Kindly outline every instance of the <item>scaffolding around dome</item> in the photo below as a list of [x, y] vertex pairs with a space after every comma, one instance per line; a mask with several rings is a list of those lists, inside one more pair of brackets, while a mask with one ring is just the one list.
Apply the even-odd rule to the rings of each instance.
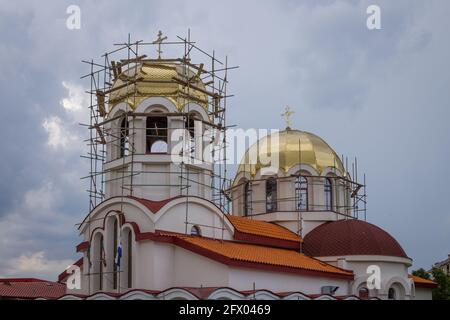
[[[125, 212], [127, 208], [143, 207], [142, 212], [150, 212], [156, 216], [158, 211], [166, 205], [181, 205], [172, 211], [178, 220], [171, 222], [177, 226], [182, 225], [183, 231], [176, 229], [180, 234], [210, 238], [223, 241], [228, 239], [231, 226], [226, 217], [233, 211], [233, 189], [243, 186], [239, 183], [233, 185], [228, 177], [227, 144], [227, 100], [234, 95], [228, 93], [228, 72], [239, 67], [229, 67], [227, 57], [223, 60], [218, 58], [214, 51], [210, 54], [196, 45], [188, 32], [187, 37], [177, 37], [178, 41], [166, 41], [160, 32], [157, 40], [149, 42], [131, 40], [129, 35], [127, 42], [114, 44], [117, 48], [102, 55], [102, 62], [84, 61], [91, 70], [81, 78], [89, 81], [89, 123], [83, 125], [89, 129], [89, 137], [85, 140], [89, 151], [83, 157], [89, 160], [89, 173], [84, 177], [88, 182], [89, 205], [87, 218], [78, 225], [84, 230], [87, 243], [79, 250], [84, 251], [88, 293], [91, 293], [93, 283], [99, 283], [99, 290], [103, 289], [103, 275], [119, 293], [126, 288], [122, 284], [120, 268], [103, 265], [108, 258], [103, 256], [104, 242], [116, 249], [118, 243], [111, 244], [110, 239], [121, 239], [130, 246], [132, 232], [124, 233], [123, 237], [109, 233], [107, 240], [99, 233], [91, 237], [103, 219], [103, 227], [117, 232], [117, 226], [105, 224], [106, 218], [114, 217], [117, 224], [126, 224], [125, 214], [134, 215], [133, 211]], [[318, 169], [333, 167], [341, 171], [339, 176], [330, 177], [335, 185], [343, 186], [350, 197], [345, 205], [322, 209], [315, 205], [305, 210], [300, 207], [290, 210], [297, 221], [302, 221], [303, 211], [326, 211], [354, 218], [366, 213], [365, 176], [362, 183], [358, 182], [357, 163], [348, 170], [348, 161], [340, 160], [335, 153], [325, 157], [327, 143], [323, 142], [314, 159]], [[172, 156], [176, 155], [170, 135], [181, 128], [186, 132], [187, 137], [193, 141], [193, 146], [182, 150], [188, 161], [174, 162]], [[209, 151], [211, 162], [197, 164], [195, 160], [203, 161], [203, 154], [194, 146], [203, 146], [204, 141], [218, 141]], [[296, 185], [294, 198], [277, 199], [280, 203], [299, 202], [301, 187]], [[209, 220], [194, 221], [198, 212], [214, 217]], [[308, 175], [313, 184], [319, 183], [324, 176]], [[283, 169], [291, 166], [292, 154], [288, 153]], [[103, 210], [106, 215], [99, 218], [94, 215]], [[293, 233], [302, 236], [302, 229], [297, 228]], [[281, 175], [275, 179], [282, 180], [287, 178]], [[305, 173], [299, 173], [296, 178], [301, 178]], [[311, 141], [320, 141], [310, 135]], [[131, 279], [122, 282], [132, 284]], [[114, 211], [109, 207], [114, 202]]]
[[[261, 138], [247, 149], [239, 165], [231, 188], [227, 190], [233, 200], [233, 212], [242, 212], [247, 216], [260, 216], [275, 212], [298, 212], [298, 219], [302, 219], [303, 214], [318, 212], [334, 212], [341, 219], [353, 218], [367, 220], [366, 176], [358, 174], [358, 164], [357, 157], [349, 166], [349, 160], [343, 156], [339, 157], [336, 153], [323, 139], [309, 132], [287, 128], [286, 130], [274, 132]], [[267, 195], [262, 194], [260, 185], [272, 180], [275, 186], [288, 185], [293, 191], [282, 190], [275, 193], [271, 201], [267, 201]], [[329, 193], [329, 202], [313, 194], [322, 188]]]
[[[356, 175], [344, 177], [342, 176], [326, 176], [298, 173], [292, 175], [272, 177], [272, 179], [278, 183], [282, 182], [286, 183], [290, 180], [295, 179], [294, 188], [295, 191], [293, 196], [280, 197], [275, 200], [277, 204], [273, 204], [277, 212], [288, 212], [297, 211], [299, 214], [297, 219], [302, 220], [302, 214], [318, 212], [333, 212], [342, 219], [360, 219], [367, 220], [367, 208], [366, 177], [364, 173], [362, 181], [357, 180]], [[246, 192], [240, 192], [232, 197], [234, 201], [238, 202], [238, 207], [246, 209], [238, 211], [244, 211], [248, 217], [268, 214], [273, 211], [267, 208], [267, 199], [255, 199], [251, 196], [253, 184], [259, 184], [268, 180], [265, 178], [253, 179], [233, 184], [226, 192], [231, 194], [235, 191], [242, 189]], [[302, 204], [303, 178], [307, 179], [308, 188], [319, 188], [324, 186], [327, 179], [335, 190], [339, 188], [346, 193], [350, 197], [341, 203], [324, 204], [322, 201], [309, 197], [308, 204]], [[291, 208], [289, 209], [279, 209], [281, 208]], [[247, 193], [247, 199], [245, 199]]]
[[[177, 112], [167, 112], [151, 115], [165, 117], [170, 116], [182, 117], [188, 123], [193, 120], [199, 120], [189, 108], [189, 103], [194, 102], [202, 106], [207, 113], [208, 119], [201, 119], [204, 125], [211, 128], [223, 135], [226, 134], [226, 113], [227, 99], [231, 97], [227, 92], [229, 70], [238, 68], [238, 66], [228, 67], [228, 58], [220, 60], [214, 52], [208, 53], [191, 40], [189, 29], [186, 37], [177, 36], [177, 41], [167, 41], [160, 31], [155, 41], [146, 42], [142, 40], [131, 41], [130, 34], [126, 42], [114, 44], [115, 49], [102, 55], [102, 61], [81, 61], [90, 67], [90, 72], [80, 78], [90, 80], [90, 87], [87, 92], [90, 97], [90, 123], [81, 125], [89, 128], [89, 138], [85, 141], [89, 148], [88, 154], [81, 156], [89, 160], [90, 168], [89, 174], [82, 179], [89, 179], [89, 212], [105, 199], [106, 165], [106, 142], [118, 145], [121, 141], [121, 136], [110, 132], [105, 129], [108, 123], [142, 117], [150, 115], [136, 110], [137, 103], [149, 97], [165, 97], [177, 105]], [[210, 187], [213, 191], [213, 200], [223, 211], [228, 212], [228, 203], [225, 192], [230, 182], [227, 178], [227, 169], [225, 143], [221, 140], [211, 152], [218, 161], [211, 175], [211, 183]], [[147, 130], [146, 126], [127, 128], [130, 143], [127, 143], [125, 150], [126, 156], [122, 157], [124, 164], [127, 160], [129, 170], [124, 170], [120, 178], [123, 195], [133, 196], [133, 177], [152, 174], [153, 173], [140, 171], [133, 167], [135, 150], [132, 137], [139, 132]], [[180, 193], [189, 194], [189, 189], [195, 181], [191, 179], [184, 163], [180, 163], [178, 172], [166, 172], [180, 176]], [[123, 103], [127, 104], [127, 111], [117, 116], [111, 116], [110, 111], [117, 105]], [[175, 58], [161, 58], [162, 48], [169, 54], [175, 54]], [[194, 59], [198, 59], [201, 63], [194, 63]], [[172, 129], [167, 126], [165, 130]]]
[[[137, 184], [136, 180], [153, 180], [141, 176], [150, 177], [155, 174], [164, 174], [178, 177], [178, 184], [162, 183], [167, 187], [178, 188], [179, 194], [186, 197], [186, 213], [185, 217], [186, 233], [190, 228], [188, 204], [190, 195], [195, 196], [190, 190], [195, 184], [197, 188], [210, 188], [212, 201], [226, 214], [230, 208], [225, 191], [229, 186], [231, 181], [227, 178], [227, 167], [225, 139], [218, 139], [218, 144], [211, 148], [212, 158], [219, 160], [212, 163], [213, 170], [209, 172], [211, 182], [205, 185], [193, 176], [188, 164], [182, 162], [178, 164], [178, 170], [153, 171], [143, 170], [137, 165], [136, 157], [143, 155], [136, 153], [135, 136], [139, 135], [151, 140], [155, 138], [155, 133], [146, 126], [139, 127], [132, 125], [128, 127], [128, 123], [135, 123], [135, 119], [150, 117], [176, 117], [187, 124], [188, 130], [194, 132], [194, 120], [201, 121], [203, 126], [211, 129], [211, 138], [217, 135], [226, 136], [226, 116], [227, 100], [233, 96], [227, 93], [229, 71], [238, 67], [228, 67], [228, 58], [217, 58], [215, 51], [209, 53], [199, 47], [192, 41], [189, 29], [186, 37], [177, 36], [177, 41], [167, 41], [160, 31], [155, 41], [146, 42], [142, 40], [132, 41], [129, 34], [126, 42], [114, 44], [115, 48], [101, 56], [101, 61], [81, 61], [89, 66], [89, 72], [80, 78], [89, 81], [89, 108], [90, 112], [89, 123], [80, 124], [88, 128], [90, 134], [84, 142], [88, 145], [88, 153], [80, 156], [89, 160], [89, 172], [83, 179], [88, 181], [89, 213], [111, 196], [105, 192], [105, 185], [113, 180], [118, 183], [122, 200], [135, 194], [135, 189], [140, 188], [150, 189], [161, 187], [160, 182]], [[136, 109], [137, 105], [147, 98], [165, 98], [175, 105], [176, 109], [169, 112], [141, 112]], [[112, 178], [107, 155], [111, 148], [120, 148], [119, 155], [112, 160], [122, 162], [124, 169], [117, 171], [121, 174]], [[122, 146], [124, 139], [122, 130], [118, 133], [107, 129], [112, 122], [125, 123], [126, 141]], [[200, 110], [190, 110], [192, 102], [202, 107], [205, 116], [200, 119], [197, 115]], [[126, 106], [124, 112], [117, 115], [110, 113], [118, 105]], [[165, 127], [156, 129], [167, 133], [172, 129], [167, 121]], [[173, 54], [175, 58], [162, 57], [163, 49], [168, 54]], [[159, 154], [148, 149], [146, 153]], [[194, 158], [192, 151], [188, 156]], [[88, 220], [89, 225], [95, 221]]]

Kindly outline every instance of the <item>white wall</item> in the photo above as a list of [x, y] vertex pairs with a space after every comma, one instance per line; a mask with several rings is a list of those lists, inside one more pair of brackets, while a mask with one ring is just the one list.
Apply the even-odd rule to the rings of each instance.
[[413, 299], [414, 300], [432, 300], [432, 289], [424, 288], [416, 288], [415, 291], [415, 295]]
[[411, 279], [408, 276], [408, 268], [411, 264], [411, 260], [406, 258], [401, 258], [385, 256], [355, 255], [356, 256], [333, 257], [315, 257], [332, 265], [353, 271], [355, 275], [355, 279], [352, 283], [349, 294], [358, 295], [358, 289], [361, 285], [365, 285], [369, 276], [372, 274], [367, 272], [369, 266], [378, 266], [380, 270], [381, 282], [381, 288], [378, 290], [369, 291], [371, 296], [376, 296], [382, 299], [388, 299], [388, 289], [393, 286], [397, 289], [401, 289], [402, 293], [400, 299], [411, 299], [412, 285]]
[[322, 286], [338, 286], [339, 288], [336, 293], [336, 295], [348, 295], [349, 280], [326, 278], [298, 275], [299, 274], [282, 273], [267, 271], [262, 271], [253, 269], [235, 268], [230, 268], [230, 277], [229, 286], [237, 290], [252, 290], [255, 283], [255, 289], [267, 289], [275, 292], [298, 291], [308, 294], [320, 294]]

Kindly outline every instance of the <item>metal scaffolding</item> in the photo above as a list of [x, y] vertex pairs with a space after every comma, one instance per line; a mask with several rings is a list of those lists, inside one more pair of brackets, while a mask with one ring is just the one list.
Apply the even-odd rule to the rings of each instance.
[[[88, 180], [89, 213], [106, 199], [105, 187], [107, 182], [118, 182], [122, 199], [121, 213], [124, 197], [133, 196], [136, 187], [157, 187], [161, 184], [140, 184], [135, 182], [139, 176], [161, 173], [177, 176], [179, 183], [164, 186], [179, 188], [179, 195], [183, 195], [186, 202], [185, 224], [187, 234], [190, 226], [189, 213], [190, 190], [195, 184], [210, 188], [213, 202], [225, 213], [229, 213], [229, 203], [226, 191], [231, 183], [227, 176], [226, 137], [226, 116], [227, 100], [233, 96], [227, 93], [229, 71], [238, 67], [229, 67], [227, 57], [219, 59], [213, 50], [211, 54], [202, 49], [192, 40], [189, 31], [185, 37], [177, 36], [177, 40], [169, 41], [159, 32], [156, 40], [148, 42], [142, 40], [132, 41], [130, 34], [126, 42], [114, 44], [114, 49], [102, 55], [100, 61], [81, 61], [89, 67], [89, 72], [80, 78], [89, 81], [89, 108], [90, 112], [89, 123], [81, 124], [89, 129], [89, 137], [85, 140], [89, 151], [81, 157], [88, 159], [90, 165], [89, 174], [82, 178]], [[194, 132], [191, 124], [193, 120], [201, 121], [204, 126], [210, 129], [211, 139], [218, 141], [211, 150], [212, 169], [209, 173], [211, 182], [207, 186], [194, 177], [196, 173], [189, 169], [189, 163], [177, 163], [178, 171], [151, 171], [138, 169], [136, 163], [137, 151], [135, 138], [139, 133], [145, 132], [146, 139], [152, 139], [154, 133], [147, 126], [139, 127], [135, 126], [135, 118], [154, 117], [181, 117], [188, 130]], [[177, 98], [181, 105], [186, 105], [188, 109], [177, 112], [163, 112], [156, 114], [152, 112], [136, 112], [135, 107], [144, 94], [140, 93], [135, 87], [141, 83], [152, 82], [139, 76], [138, 69], [143, 66], [154, 66], [163, 67], [169, 65], [181, 69], [182, 73], [168, 81], [182, 88], [179, 92]], [[127, 102], [124, 112], [116, 116], [110, 116], [109, 111], [119, 102], [110, 97], [121, 90], [127, 95], [119, 100]], [[188, 102], [195, 102], [202, 105], [208, 115], [208, 119], [199, 119], [192, 113]], [[108, 164], [113, 161], [121, 161], [122, 169], [113, 171], [120, 176], [111, 177]], [[118, 132], [107, 128], [112, 121], [122, 123]], [[96, 220], [89, 215], [85, 222], [91, 234], [91, 223]], [[162, 58], [163, 50], [175, 54], [174, 58]], [[118, 156], [106, 155], [113, 149], [120, 149]], [[163, 129], [166, 133], [173, 128], [168, 125], [164, 128], [157, 127], [156, 131]], [[188, 157], [195, 158], [194, 153], [187, 151]], [[89, 279], [97, 273], [89, 271]], [[222, 238], [224, 226], [224, 217], [222, 217]], [[199, 98], [198, 93], [202, 95], [203, 99]]]

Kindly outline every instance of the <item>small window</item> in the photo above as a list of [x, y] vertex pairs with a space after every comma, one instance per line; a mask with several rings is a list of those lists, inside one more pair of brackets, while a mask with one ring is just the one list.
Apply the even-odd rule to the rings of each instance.
[[272, 178], [269, 178], [266, 182], [266, 211], [269, 212], [273, 212], [277, 211], [277, 183], [276, 179]]
[[196, 236], [201, 236], [201, 231], [199, 226], [195, 225], [193, 227], [192, 225], [191, 231], [191, 235]]
[[188, 131], [190, 135], [190, 138], [194, 138], [195, 136], [195, 120], [193, 115], [189, 115], [186, 120], [185, 122], [185, 126]]
[[244, 195], [243, 193], [244, 199], [244, 211], [243, 209], [244, 216], [247, 216], [251, 214], [251, 193], [250, 182], [246, 181], [244, 185], [244, 191], [243, 189]]
[[308, 209], [308, 180], [307, 178], [303, 176], [298, 176], [295, 183], [297, 200], [297, 210], [300, 211], [307, 211]]
[[329, 178], [325, 178], [324, 185], [324, 206], [325, 210], [330, 211], [332, 210], [333, 203], [332, 194], [332, 184], [330, 179]]
[[[163, 116], [156, 116], [157, 112], [156, 112], [155, 116], [151, 116], [147, 117], [146, 122], [146, 142], [147, 148], [146, 146], [147, 153], [154, 153], [159, 152], [166, 153], [167, 151], [168, 124], [167, 117]], [[158, 144], [155, 146], [153, 145]]]
[[120, 128], [120, 157], [128, 156], [129, 152], [129, 123], [126, 118], [124, 118], [121, 123]]

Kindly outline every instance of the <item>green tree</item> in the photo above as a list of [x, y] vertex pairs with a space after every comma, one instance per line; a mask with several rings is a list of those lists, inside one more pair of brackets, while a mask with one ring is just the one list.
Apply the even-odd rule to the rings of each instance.
[[430, 279], [430, 275], [427, 271], [422, 268], [419, 269], [412, 272], [412, 275], [420, 277], [426, 279]]
[[433, 268], [431, 272], [433, 277], [433, 281], [437, 283], [439, 285], [432, 291], [433, 300], [450, 300], [450, 276], [446, 275], [441, 269], [434, 267]]

